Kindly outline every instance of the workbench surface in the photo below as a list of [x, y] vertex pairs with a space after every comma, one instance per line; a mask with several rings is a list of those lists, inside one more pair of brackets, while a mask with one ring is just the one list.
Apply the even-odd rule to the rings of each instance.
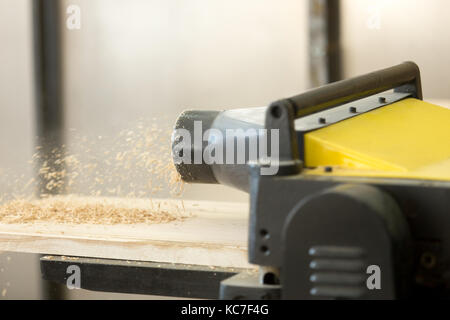
[[[248, 203], [235, 203], [177, 200], [158, 200], [152, 199], [152, 209], [156, 206], [170, 210], [175, 207], [182, 208], [183, 218], [171, 222], [157, 223], [120, 224], [64, 223], [52, 221], [34, 221], [26, 223], [5, 223], [0, 220], [0, 250], [42, 254], [101, 258], [201, 265], [224, 267], [247, 268], [251, 266], [247, 263]], [[137, 199], [132, 201], [134, 207], [145, 208], [149, 206], [149, 202]], [[97, 200], [90, 198], [91, 202]]]

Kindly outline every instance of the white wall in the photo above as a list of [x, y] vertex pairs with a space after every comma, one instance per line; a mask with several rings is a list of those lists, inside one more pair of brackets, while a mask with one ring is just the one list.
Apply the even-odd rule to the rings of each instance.
[[450, 1], [444, 0], [342, 0], [342, 15], [343, 69], [346, 77], [353, 76], [409, 60], [415, 61], [421, 69], [423, 90], [425, 99], [435, 98], [442, 99], [450, 99], [450, 22], [449, 18], [450, 8]]
[[[33, 167], [28, 163], [33, 153], [33, 141], [34, 131], [33, 112], [32, 61], [31, 14], [28, 0], [0, 0], [0, 202], [3, 195], [15, 193], [20, 187], [16, 181], [22, 182], [30, 179], [33, 173]], [[40, 276], [38, 255], [4, 253], [0, 252], [0, 299], [36, 299], [40, 297]]]
[[[0, 39], [1, 43], [0, 54], [0, 168], [11, 168], [22, 171], [33, 153], [33, 136], [34, 126], [32, 118], [33, 112], [33, 107], [32, 103], [33, 95], [31, 67], [32, 69], [31, 14], [29, 10], [28, 0], [0, 0]], [[6, 188], [0, 176], [0, 191]]]

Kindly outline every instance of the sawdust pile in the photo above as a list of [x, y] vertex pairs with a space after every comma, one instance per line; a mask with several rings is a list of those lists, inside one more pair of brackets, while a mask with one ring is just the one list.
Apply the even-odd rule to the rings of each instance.
[[56, 196], [32, 201], [22, 200], [18, 200], [12, 201], [0, 206], [0, 222], [9, 224], [18, 223], [52, 222], [56, 223], [79, 224], [99, 224], [106, 225], [146, 223], [144, 224], [167, 223], [177, 221], [181, 221], [189, 217], [189, 214], [185, 211], [181, 200], [180, 204], [165, 202], [154, 202], [149, 200], [144, 203], [138, 200], [134, 201], [130, 199], [114, 198], [102, 198], [67, 196]]

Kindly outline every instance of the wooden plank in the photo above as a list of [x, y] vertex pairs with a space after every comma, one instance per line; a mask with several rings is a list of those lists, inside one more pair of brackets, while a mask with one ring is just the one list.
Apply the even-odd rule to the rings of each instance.
[[[0, 216], [0, 250], [9, 251], [58, 255], [130, 260], [190, 264], [226, 267], [249, 268], [250, 266], [247, 262], [248, 204], [198, 201], [164, 200], [152, 200], [152, 204], [147, 200], [137, 199], [124, 202], [122, 198], [117, 205], [152, 210], [156, 207], [160, 210], [178, 210], [182, 209], [183, 219], [165, 223], [110, 224], [82, 224], [66, 222], [42, 221], [33, 221], [29, 223], [4, 223]], [[103, 202], [114, 203], [115, 199], [89, 198], [88, 203], [96, 203]]]

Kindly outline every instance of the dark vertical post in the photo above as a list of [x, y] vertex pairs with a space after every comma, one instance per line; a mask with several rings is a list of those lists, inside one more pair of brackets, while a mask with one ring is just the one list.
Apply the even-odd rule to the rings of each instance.
[[340, 26], [340, 0], [327, 0], [327, 28], [328, 48], [328, 52], [327, 56], [328, 60], [328, 72], [329, 82], [333, 82], [338, 81], [342, 79], [341, 68]]
[[317, 87], [328, 83], [337, 81], [341, 79], [340, 34], [340, 0], [309, 0], [309, 55], [310, 87]]
[[[60, 173], [64, 171], [62, 162], [56, 160], [61, 159], [64, 146], [64, 111], [62, 101], [62, 55], [60, 13], [60, 0], [32, 0], [33, 22], [34, 59], [35, 89], [35, 120], [38, 139], [37, 144], [39, 148], [39, 162], [37, 166], [39, 182], [38, 196], [62, 193], [64, 188], [64, 174]], [[43, 282], [43, 297], [49, 299], [63, 299], [64, 288], [47, 282]]]
[[60, 5], [59, 0], [33, 0], [33, 24], [34, 46], [35, 86], [35, 112], [40, 161], [37, 169], [47, 168], [38, 172], [40, 180], [39, 195], [48, 194], [60, 194], [63, 190], [63, 165], [61, 161], [57, 161], [63, 152], [64, 142], [64, 110], [62, 102], [62, 55], [60, 13]]

